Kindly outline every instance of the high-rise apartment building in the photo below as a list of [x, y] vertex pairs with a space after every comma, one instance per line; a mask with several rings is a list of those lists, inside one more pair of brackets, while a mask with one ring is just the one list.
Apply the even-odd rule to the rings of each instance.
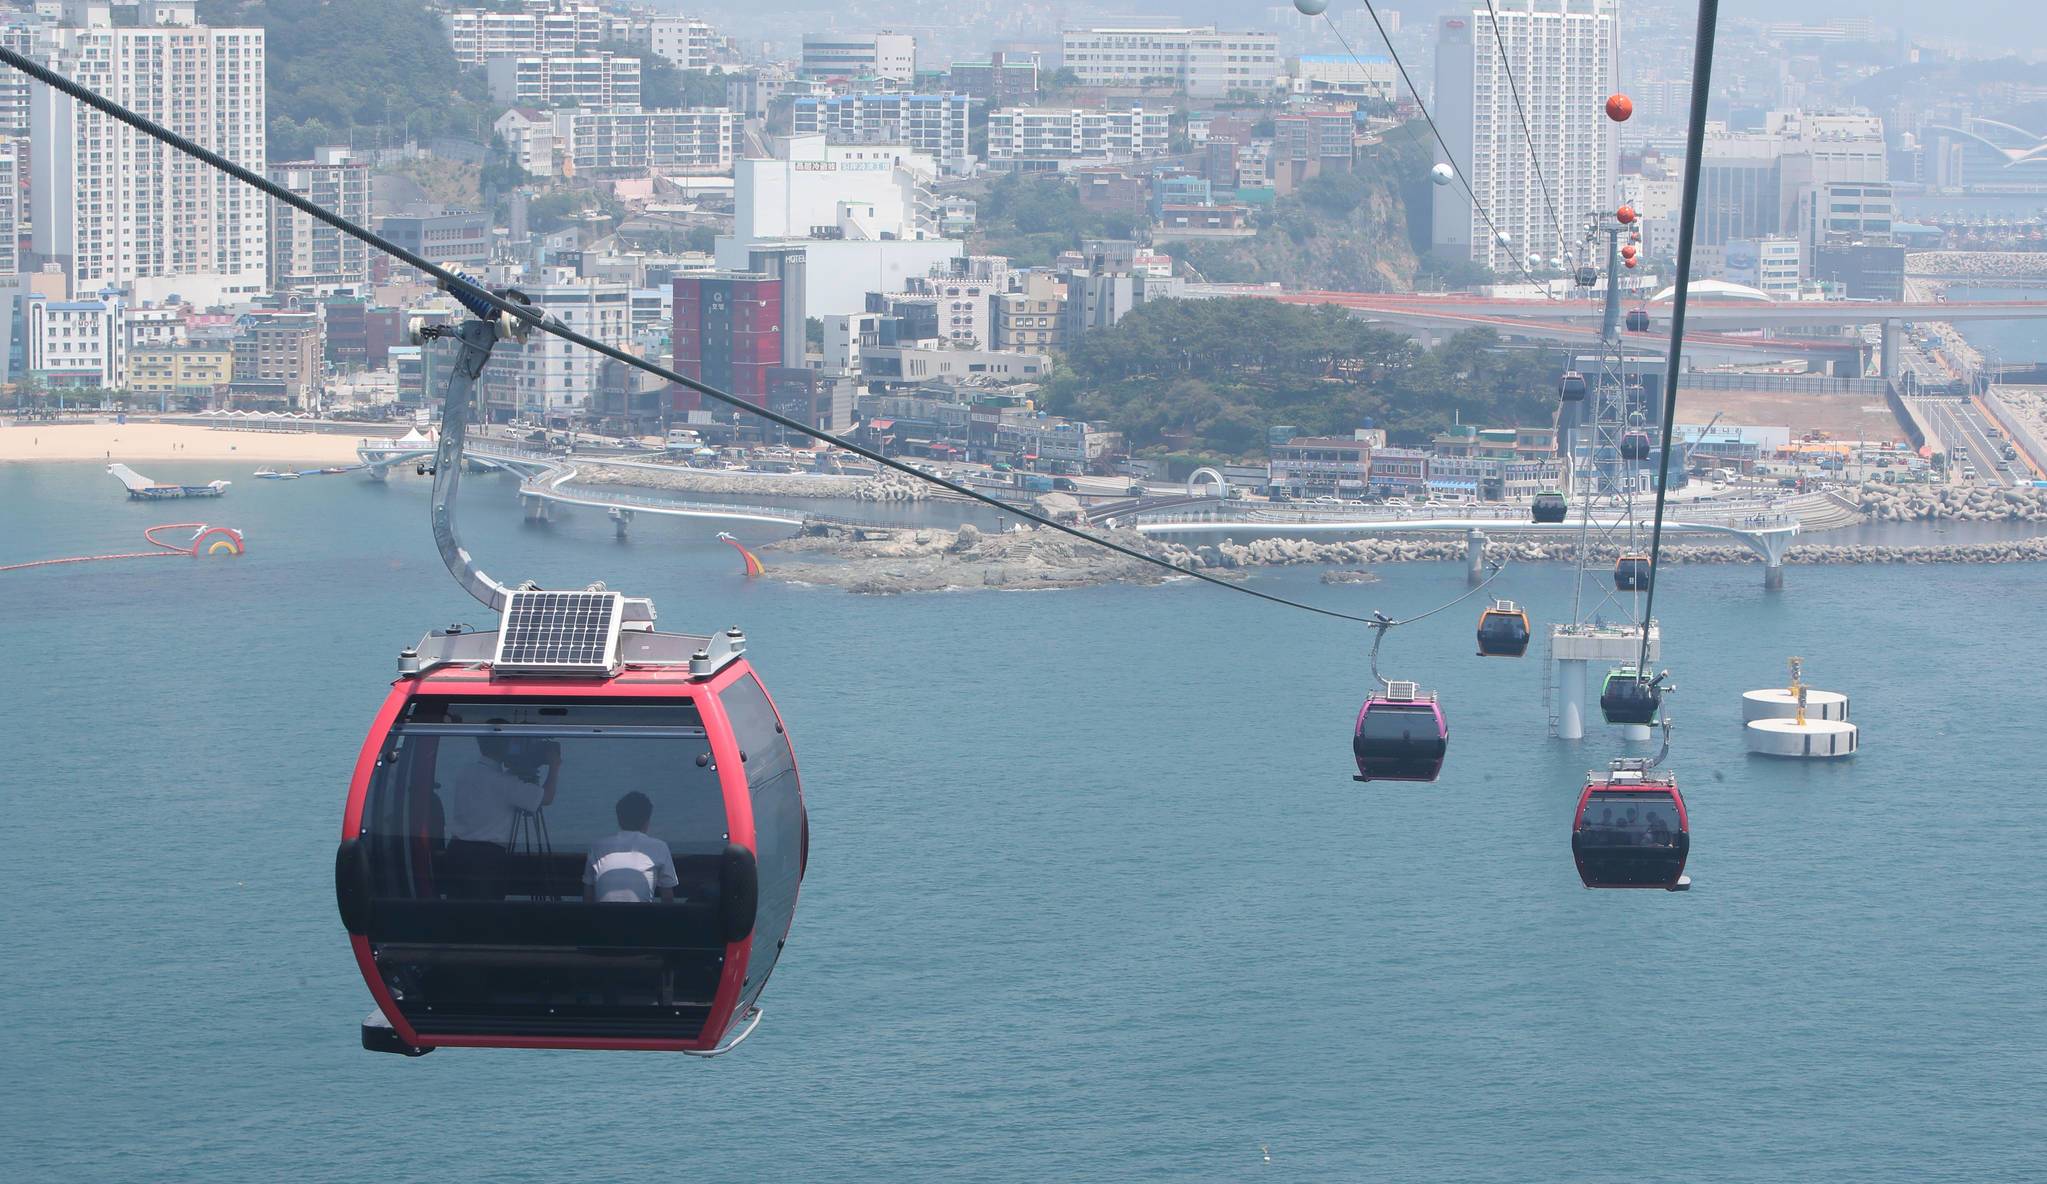
[[[1888, 160], [1881, 120], [1876, 116], [1775, 111], [1768, 113], [1762, 131], [1731, 133], [1721, 124], [1708, 124], [1701, 163], [1699, 217], [1694, 245], [1710, 259], [1725, 243], [1784, 235], [1798, 236], [1805, 249], [1801, 258], [1809, 276], [1816, 246], [1838, 239], [1876, 236], [1887, 242], [1892, 214], [1887, 176]], [[1832, 210], [1828, 193], [1842, 186], [1842, 208]], [[1852, 215], [1853, 225], [1825, 225], [1835, 214]], [[1861, 200], [1866, 193], [1870, 199], [1868, 211]]]
[[15, 276], [20, 270], [18, 246], [20, 219], [19, 196], [19, 176], [22, 150], [25, 146], [21, 142], [0, 137], [0, 277]]
[[903, 144], [933, 157], [945, 172], [958, 175], [970, 171], [974, 160], [969, 151], [972, 98], [959, 94], [855, 94], [829, 98], [802, 97], [794, 100], [792, 135], [823, 134], [831, 144]]
[[1239, 92], [1262, 95], [1271, 91], [1281, 73], [1277, 34], [1264, 32], [1218, 32], [1213, 26], [1173, 28], [1095, 28], [1062, 30], [1062, 66], [1073, 70], [1084, 86], [1171, 86], [1193, 97], [1220, 98]]
[[[31, 211], [36, 259], [61, 265], [74, 295], [95, 294], [106, 288], [128, 289], [134, 302], [161, 302], [173, 294], [198, 305], [233, 302], [268, 290], [268, 199], [239, 182], [49, 88], [31, 90]], [[210, 28], [196, 25], [192, 0], [142, 0], [136, 26], [115, 26], [106, 0], [66, 0], [45, 44], [50, 66], [98, 93], [111, 95], [172, 130], [259, 174], [265, 171], [264, 31], [257, 28]]]
[[[30, 81], [26, 75], [14, 70], [0, 71], [0, 135], [23, 135], [28, 130], [30, 105]], [[33, 58], [41, 56], [37, 48], [38, 37], [50, 24], [36, 13], [14, 10], [0, 14], [0, 46]]]
[[[1510, 275], [1518, 274], [1517, 260], [1526, 255], [1568, 255], [1577, 247], [1584, 213], [1610, 205], [1615, 195], [1618, 150], [1613, 124], [1600, 113], [1617, 77], [1617, 0], [1500, 0], [1497, 37], [1486, 7], [1442, 17], [1438, 25], [1435, 118], [1473, 190], [1470, 196], [1456, 183], [1434, 189], [1433, 245]], [[1513, 74], [1512, 88], [1502, 61], [1502, 43]], [[1474, 205], [1473, 198], [1492, 216], [1490, 227]], [[1495, 229], [1509, 242], [1495, 240]]]
[[[364, 288], [369, 280], [368, 247], [359, 240], [283, 203], [274, 203], [271, 213], [270, 277], [276, 289], [298, 289], [321, 295]], [[368, 163], [351, 160], [347, 148], [321, 147], [313, 160], [271, 164], [268, 177], [274, 182], [360, 225], [368, 221], [370, 184]]]
[[1026, 104], [1036, 99], [1040, 83], [1037, 53], [1017, 53], [996, 51], [986, 59], [953, 61], [945, 75], [948, 92], [963, 94], [981, 100], [987, 107], [995, 107]]
[[996, 110], [989, 117], [988, 155], [991, 162], [1015, 164], [1069, 160], [1125, 160], [1162, 153], [1169, 147], [1171, 109], [1134, 106], [1124, 109], [1027, 107]]
[[[499, 342], [478, 383], [489, 419], [499, 423], [514, 417], [537, 421], [569, 419], [582, 414], [598, 388], [601, 356], [549, 334], [535, 333], [523, 341]], [[556, 269], [552, 282], [520, 287], [540, 313], [559, 317], [568, 327], [608, 345], [623, 348], [631, 342], [630, 290], [627, 284], [575, 279], [564, 269]]]
[[540, 0], [521, 12], [501, 12], [484, 9], [462, 9], [449, 12], [447, 19], [450, 42], [458, 62], [478, 66], [498, 57], [534, 55], [571, 55], [590, 52], [606, 38], [606, 14], [595, 5], [562, 0]]
[[653, 52], [679, 69], [699, 71], [709, 71], [717, 41], [716, 31], [709, 23], [698, 18], [683, 16], [654, 17], [648, 24], [649, 43]]
[[680, 175], [708, 175], [730, 173], [738, 153], [742, 121], [731, 109], [674, 109], [600, 108], [557, 112], [554, 139], [577, 175], [591, 177], [639, 177], [651, 174]]
[[500, 102], [539, 108], [639, 106], [641, 98], [640, 59], [604, 51], [590, 54], [501, 57], [490, 60], [485, 66], [492, 98]]
[[876, 78], [904, 82], [913, 80], [916, 69], [916, 43], [913, 35], [886, 32], [864, 34], [828, 33], [804, 34], [799, 72], [806, 77]]
[[[673, 281], [673, 364], [678, 373], [766, 407], [769, 372], [783, 363], [783, 280], [765, 273], [719, 272], [676, 277]], [[682, 388], [676, 394], [675, 411], [695, 410], [702, 404], [698, 395]]]

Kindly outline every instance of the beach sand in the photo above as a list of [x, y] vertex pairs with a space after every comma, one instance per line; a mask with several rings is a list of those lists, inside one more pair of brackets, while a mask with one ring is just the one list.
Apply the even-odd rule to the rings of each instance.
[[169, 460], [211, 460], [224, 462], [220, 477], [231, 480], [246, 477], [260, 465], [299, 463], [305, 466], [357, 463], [356, 448], [362, 437], [396, 437], [404, 432], [402, 426], [366, 425], [362, 435], [232, 430], [182, 425], [104, 423], [84, 425], [0, 426], [0, 461], [88, 461], [138, 463]]

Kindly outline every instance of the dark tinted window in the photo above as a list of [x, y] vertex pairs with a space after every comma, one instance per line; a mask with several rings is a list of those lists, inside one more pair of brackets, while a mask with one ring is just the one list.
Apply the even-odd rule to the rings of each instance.
[[1441, 738], [1434, 710], [1427, 706], [1374, 704], [1366, 713], [1360, 732], [1361, 738], [1369, 744], [1395, 744], [1409, 742], [1431, 746], [1438, 744]]
[[1668, 793], [1595, 791], [1588, 800], [1580, 830], [1583, 842], [1596, 845], [1619, 846], [1673, 846], [1680, 826], [1675, 801]]
[[750, 1004], [758, 995], [774, 965], [792, 921], [801, 872], [802, 804], [794, 756], [767, 696], [756, 678], [748, 675], [726, 690], [721, 697], [743, 754], [754, 815], [759, 893], [753, 944], [741, 1003]]
[[[408, 710], [387, 746], [366, 800], [363, 834], [369, 903], [367, 930], [379, 970], [408, 1019], [427, 1034], [694, 1038], [709, 1010], [724, 944], [718, 909], [726, 825], [723, 799], [696, 710], [684, 700], [669, 704], [421, 699]], [[646, 796], [652, 815], [640, 831], [667, 845], [674, 902], [585, 904], [583, 878], [594, 847], [617, 849], [619, 799], [632, 792]]]

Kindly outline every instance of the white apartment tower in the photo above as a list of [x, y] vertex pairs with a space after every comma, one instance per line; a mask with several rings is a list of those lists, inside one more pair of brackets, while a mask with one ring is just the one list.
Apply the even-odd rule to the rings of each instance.
[[970, 173], [974, 159], [970, 152], [973, 97], [961, 94], [910, 94], [858, 93], [824, 98], [800, 97], [794, 100], [791, 131], [796, 136], [823, 134], [830, 143], [903, 144], [935, 158], [947, 174]]
[[24, 146], [20, 141], [0, 137], [0, 278], [15, 276], [19, 272], [18, 241], [20, 221], [19, 196], [19, 178], [20, 156]]
[[1172, 86], [1193, 97], [1219, 98], [1240, 92], [1263, 95], [1270, 92], [1281, 74], [1278, 34], [1265, 32], [1227, 32], [1206, 26], [1174, 28], [1094, 28], [1062, 30], [1061, 65], [1074, 71], [1084, 85], [1109, 87]]
[[[518, 418], [537, 421], [581, 414], [596, 391], [602, 356], [549, 334], [536, 332], [525, 341], [500, 342], [480, 378], [481, 397], [492, 422]], [[557, 268], [540, 283], [523, 285], [521, 289], [540, 312], [560, 318], [568, 327], [613, 347], [625, 348], [631, 341], [630, 289], [625, 284], [579, 279], [568, 270]]]
[[[279, 201], [272, 209], [270, 271], [276, 289], [295, 289], [321, 295], [365, 289], [369, 280], [368, 249], [365, 243]], [[369, 221], [369, 164], [350, 160], [347, 148], [325, 147], [316, 149], [314, 160], [271, 164], [268, 179], [360, 225]]]
[[483, 9], [451, 10], [446, 17], [451, 47], [459, 63], [481, 65], [497, 57], [540, 54], [566, 56], [591, 53], [605, 38], [607, 16], [597, 5], [556, 0], [528, 4], [524, 12], [500, 12]]
[[[1615, 201], [1618, 139], [1602, 108], [1617, 79], [1617, 0], [1498, 0], [1499, 34], [1497, 41], [1487, 8], [1442, 17], [1437, 31], [1436, 120], [1477, 196], [1511, 246], [1500, 245], [1462, 187], [1454, 182], [1434, 190], [1433, 243], [1440, 250], [1462, 253], [1504, 275], [1519, 275], [1516, 260], [1527, 254], [1568, 255], [1576, 249], [1585, 214]], [[1501, 56], [1503, 42], [1530, 133], [1526, 137]]]
[[[28, 127], [31, 84], [27, 76], [12, 70], [0, 71], [0, 135], [23, 135]], [[0, 46], [33, 58], [39, 57], [38, 40], [47, 24], [33, 13], [15, 10], [0, 14]]]
[[[95, 295], [104, 288], [128, 289], [135, 302], [159, 302], [173, 294], [198, 305], [235, 302], [267, 291], [268, 199], [258, 192], [48, 88], [31, 87], [31, 209], [35, 257], [62, 266], [74, 296]], [[195, 24], [192, 0], [142, 0], [137, 26], [114, 27], [106, 0], [66, 0], [48, 45], [50, 67], [258, 173], [265, 172], [264, 31], [256, 28], [207, 28]]]
[[641, 99], [640, 59], [601, 50], [595, 54], [498, 57], [487, 62], [486, 73], [492, 99], [510, 104], [540, 108], [639, 106]]
[[1124, 109], [1027, 107], [1005, 108], [990, 112], [987, 155], [994, 164], [1035, 161], [1125, 161], [1164, 153], [1169, 148], [1172, 108], [1134, 106]]
[[707, 22], [695, 17], [679, 16], [653, 17], [648, 26], [649, 43], [653, 52], [679, 69], [705, 71], [711, 67], [717, 36], [715, 29]]

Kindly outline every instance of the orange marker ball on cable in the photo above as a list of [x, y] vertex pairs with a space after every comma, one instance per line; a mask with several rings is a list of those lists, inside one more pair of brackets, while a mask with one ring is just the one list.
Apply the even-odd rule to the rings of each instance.
[[1634, 107], [1631, 99], [1625, 94], [1617, 93], [1609, 96], [1605, 104], [1605, 113], [1609, 119], [1615, 122], [1625, 122], [1631, 117]]
[[1636, 220], [1637, 214], [1630, 205], [1621, 205], [1615, 213], [1616, 220], [1624, 225], [1632, 224]]

